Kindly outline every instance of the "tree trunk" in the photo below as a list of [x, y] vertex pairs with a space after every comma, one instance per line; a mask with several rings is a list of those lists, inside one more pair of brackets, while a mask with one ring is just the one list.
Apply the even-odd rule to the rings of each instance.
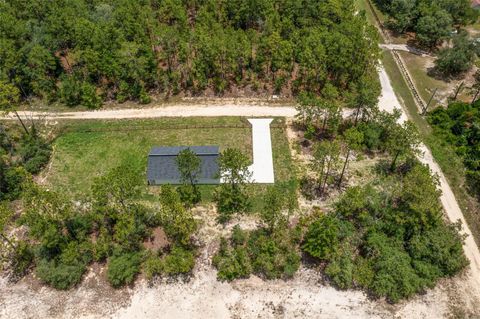
[[354, 122], [354, 126], [356, 126], [358, 122], [359, 115], [360, 115], [361, 106], [360, 104], [357, 108], [357, 109]]
[[321, 193], [323, 194], [325, 190], [328, 177], [330, 172], [332, 159], [330, 158], [327, 165], [327, 169], [324, 180], [323, 185], [321, 189]]
[[349, 148], [346, 155], [346, 157], [342, 170], [340, 178], [338, 184], [338, 188], [342, 187], [341, 186], [344, 175], [348, 162], [349, 156], [351, 151]]
[[400, 153], [401, 152], [397, 152], [391, 164], [390, 170], [393, 172], [396, 166], [396, 162], [398, 157]]
[[16, 110], [13, 111], [16, 116], [20, 122], [27, 135], [31, 135], [30, 134], [27, 128], [21, 118]]

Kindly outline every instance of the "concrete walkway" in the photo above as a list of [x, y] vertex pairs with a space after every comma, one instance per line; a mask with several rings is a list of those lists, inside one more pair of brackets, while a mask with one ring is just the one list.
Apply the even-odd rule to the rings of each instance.
[[252, 174], [252, 183], [274, 183], [274, 175], [273, 160], [270, 127], [270, 123], [274, 120], [270, 118], [268, 119], [247, 119], [252, 125], [253, 162], [253, 164], [249, 167]]

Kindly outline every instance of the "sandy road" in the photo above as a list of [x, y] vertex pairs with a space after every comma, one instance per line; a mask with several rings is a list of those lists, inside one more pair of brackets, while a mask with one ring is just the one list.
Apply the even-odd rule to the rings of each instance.
[[[296, 113], [295, 106], [263, 106], [232, 104], [214, 104], [212, 105], [174, 105], [162, 107], [138, 109], [120, 109], [74, 112], [46, 112], [18, 111], [19, 115], [23, 118], [41, 118], [50, 120], [61, 119], [76, 119], [80, 120], [93, 119], [123, 119], [146, 118], [177, 117], [205, 117], [228, 116], [263, 117], [265, 116], [282, 117], [293, 117]], [[12, 119], [16, 119], [11, 113], [7, 118]]]
[[[464, 252], [470, 262], [469, 276], [470, 278], [471, 288], [476, 290], [476, 295], [480, 297], [480, 252], [461, 210], [452, 190], [447, 180], [440, 167], [435, 161], [429, 149], [422, 143], [420, 147], [423, 154], [418, 158], [421, 162], [428, 165], [434, 174], [438, 175], [440, 182], [440, 187], [442, 194], [440, 199], [449, 220], [453, 222], [460, 220], [462, 225], [462, 230], [467, 236], [464, 245]], [[379, 102], [380, 109], [390, 112], [395, 108], [400, 108], [402, 112], [400, 120], [402, 123], [408, 119], [406, 111], [401, 105], [395, 94], [390, 82], [389, 77], [382, 66], [379, 70], [379, 74], [382, 87], [382, 95]]]

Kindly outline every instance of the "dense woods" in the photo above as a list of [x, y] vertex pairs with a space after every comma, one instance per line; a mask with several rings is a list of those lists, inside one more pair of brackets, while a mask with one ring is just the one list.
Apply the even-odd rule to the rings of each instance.
[[13, 83], [25, 97], [35, 96], [51, 101], [58, 100], [70, 106], [81, 104], [90, 108], [99, 107], [104, 100], [114, 99], [120, 102], [131, 99], [148, 104], [152, 92], [168, 95], [181, 93], [198, 94], [210, 89], [219, 94], [234, 88], [246, 89], [253, 93], [283, 93], [289, 96], [303, 90], [319, 93], [327, 85], [334, 85], [342, 94], [352, 88], [365, 73], [372, 72], [378, 57], [376, 34], [361, 14], [355, 15], [354, 2], [347, 0], [314, 1], [310, 0], [264, 0], [242, 1], [206, 0], [190, 1], [186, 0], [150, 1], [119, 0], [103, 1], [92, 0], [28, 1], [13, 0], [0, 3], [0, 80]]
[[454, 147], [458, 155], [462, 158], [466, 168], [465, 173], [470, 191], [478, 198], [480, 198], [480, 104], [478, 101], [472, 104], [460, 102], [453, 102], [446, 108], [440, 107], [429, 113], [428, 118], [429, 123], [434, 127], [434, 132], [438, 139]]
[[409, 32], [415, 32], [417, 40], [422, 44], [428, 47], [432, 48], [439, 44], [442, 40], [447, 39], [456, 28], [470, 24], [475, 22], [478, 16], [478, 12], [471, 8], [471, 0], [442, 0], [438, 1], [432, 0], [423, 0], [419, 1], [413, 0], [375, 0], [380, 9], [388, 14], [390, 18], [388, 22], [388, 26], [395, 31], [400, 33]]

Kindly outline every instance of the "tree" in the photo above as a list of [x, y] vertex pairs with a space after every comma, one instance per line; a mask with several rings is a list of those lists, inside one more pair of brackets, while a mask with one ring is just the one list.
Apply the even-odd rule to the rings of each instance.
[[168, 237], [172, 239], [177, 243], [184, 246], [188, 246], [190, 243], [191, 237], [197, 228], [197, 224], [191, 212], [183, 207], [182, 203], [178, 194], [169, 184], [162, 186], [159, 198], [161, 207], [160, 218], [161, 223], [163, 226]]
[[310, 255], [321, 260], [328, 260], [334, 256], [338, 250], [339, 240], [339, 228], [338, 221], [335, 216], [328, 214], [330, 215], [322, 215], [317, 219], [308, 227], [308, 231], [305, 235], [304, 242], [301, 248]]
[[295, 207], [295, 201], [294, 194], [286, 189], [285, 185], [276, 185], [272, 186], [269, 186], [266, 193], [264, 197], [264, 204], [263, 209], [260, 214], [263, 222], [267, 225], [269, 231], [273, 233], [278, 228], [286, 227], [288, 223], [289, 216]]
[[392, 0], [389, 8], [389, 12], [391, 13], [393, 20], [388, 22], [390, 27], [397, 32], [402, 33], [406, 31], [411, 26], [416, 14], [416, 4], [414, 0]]
[[361, 150], [363, 144], [364, 136], [363, 138], [363, 133], [359, 131], [358, 130], [358, 129], [354, 127], [349, 129], [344, 132], [344, 138], [347, 149], [346, 155], [345, 156], [345, 160], [340, 176], [338, 183], [338, 187], [341, 187], [344, 175], [348, 162], [351, 151], [357, 151]]
[[476, 56], [477, 50], [475, 43], [468, 38], [468, 33], [464, 32], [453, 38], [453, 47], [442, 49], [439, 54], [437, 60], [435, 60], [435, 69], [446, 76], [453, 76], [468, 71], [471, 67]]
[[18, 114], [16, 110], [17, 104], [19, 103], [20, 95], [18, 88], [11, 84], [4, 81], [0, 81], [0, 112], [4, 112], [7, 115], [10, 111], [14, 113], [21, 124], [24, 130], [27, 135], [30, 133], [24, 123]]
[[176, 159], [177, 166], [181, 176], [181, 180], [183, 184], [179, 189], [180, 195], [182, 202], [188, 206], [193, 205], [201, 201], [201, 195], [197, 185], [197, 177], [201, 170], [201, 159], [190, 149], [188, 148], [179, 152], [179, 153]]
[[219, 166], [220, 176], [223, 183], [216, 191], [215, 196], [215, 200], [217, 203], [217, 207], [220, 214], [219, 218], [219, 222], [224, 223], [230, 219], [233, 213], [242, 213], [248, 210], [250, 206], [250, 202], [244, 186], [250, 181], [251, 175], [249, 168], [250, 160], [239, 149], [228, 148], [220, 154], [219, 161]]
[[419, 18], [415, 28], [416, 32], [416, 36], [419, 41], [430, 48], [432, 48], [438, 45], [440, 41], [446, 39], [449, 35], [451, 30], [452, 20], [451, 16], [444, 10], [436, 8], [432, 6], [429, 10], [429, 14]]
[[377, 107], [378, 99], [381, 89], [379, 83], [375, 77], [378, 75], [375, 73], [362, 76], [359, 80], [355, 85], [352, 99], [350, 102], [352, 107], [356, 109], [354, 123], [356, 126], [359, 120], [359, 119], [366, 120], [373, 115], [374, 112]]
[[315, 143], [313, 155], [314, 158], [312, 164], [313, 169], [317, 172], [318, 179], [320, 187], [320, 192], [322, 193], [326, 190], [326, 186], [328, 181], [336, 170], [337, 169], [340, 152], [340, 146], [337, 140], [330, 141], [326, 140], [316, 144]]
[[388, 153], [392, 156], [392, 161], [389, 169], [393, 172], [396, 167], [397, 161], [400, 156], [411, 155], [416, 155], [419, 151], [418, 147], [420, 143], [418, 132], [415, 126], [412, 122], [408, 121], [403, 124], [404, 125], [396, 123], [389, 128], [386, 143], [386, 149]]

